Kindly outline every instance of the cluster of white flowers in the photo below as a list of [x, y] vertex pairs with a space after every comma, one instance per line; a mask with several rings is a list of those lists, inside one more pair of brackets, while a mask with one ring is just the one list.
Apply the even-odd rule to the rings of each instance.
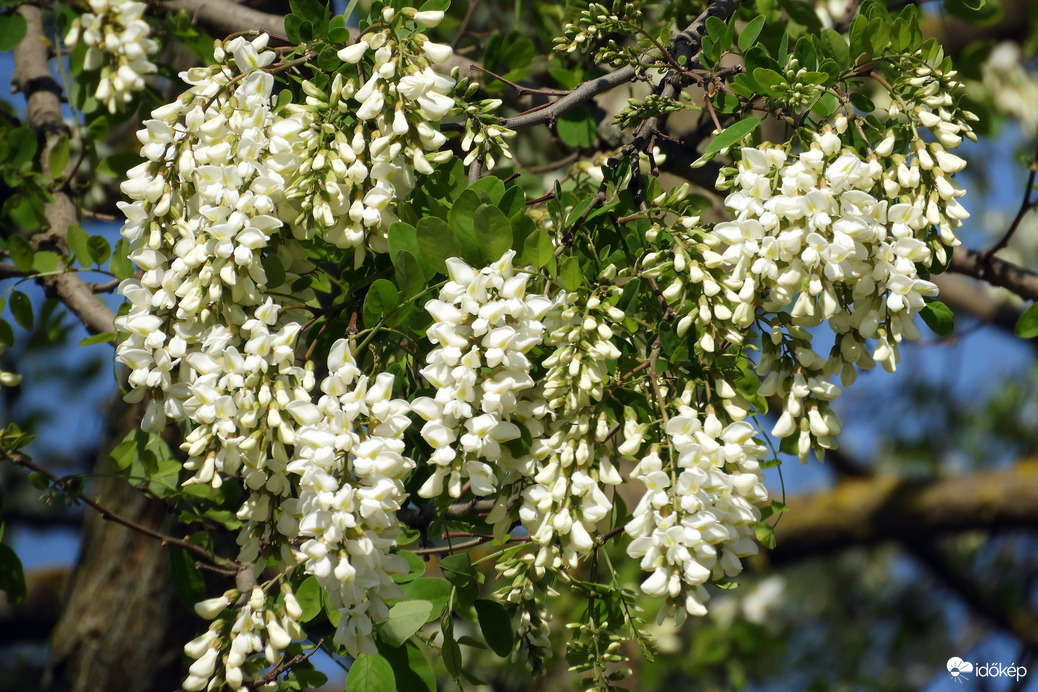
[[[390, 554], [400, 530], [395, 516], [405, 499], [402, 478], [415, 464], [403, 454], [402, 434], [409, 424], [407, 402], [392, 399], [393, 376], [361, 377], [346, 340], [332, 345], [319, 401], [314, 402], [314, 363], [298, 364], [297, 351], [312, 291], [292, 287], [310, 269], [298, 240], [282, 232], [285, 219], [295, 218], [299, 207], [290, 196], [314, 170], [303, 166], [322, 127], [314, 109], [274, 108], [274, 78], [266, 69], [276, 60], [263, 35], [250, 43], [241, 37], [216, 48], [217, 65], [189, 70], [181, 76], [193, 87], [173, 104], [157, 109], [138, 136], [147, 162], [131, 171], [122, 191], [134, 201], [121, 207], [128, 218], [122, 232], [131, 244], [130, 258], [144, 271], [140, 279], [125, 280], [120, 289], [131, 305], [115, 326], [127, 336], [117, 349], [117, 359], [130, 368], [131, 400], [150, 399], [142, 428], [158, 433], [169, 419], [188, 421], [192, 426], [182, 446], [189, 456], [183, 467], [195, 473], [187, 482], [219, 487], [226, 477], [239, 477], [248, 492], [237, 515], [244, 523], [238, 537], [241, 562], [261, 561], [272, 548], [286, 565], [302, 563], [328, 593], [329, 608], [343, 613], [334, 639], [354, 654], [373, 651], [372, 626], [388, 617], [387, 600], [401, 595], [391, 576], [407, 568], [403, 559]], [[261, 592], [240, 612], [240, 627], [218, 632], [201, 649], [233, 647], [222, 679], [236, 689], [253, 665], [242, 663], [253, 654], [284, 648], [277, 628], [248, 625], [263, 620]], [[210, 655], [201, 650], [187, 685], [205, 685], [214, 674]], [[276, 271], [276, 284], [268, 278], [268, 268]]]
[[[279, 663], [283, 652], [293, 640], [302, 639], [304, 635], [300, 627], [302, 611], [291, 590], [287, 585], [282, 585], [283, 605], [270, 606], [262, 587], [254, 587], [247, 602], [241, 607], [233, 621], [218, 620], [202, 635], [188, 643], [184, 648], [185, 652], [193, 661], [182, 687], [187, 692], [218, 689], [224, 685], [235, 692], [275, 689], [277, 685], [257, 687], [248, 683], [256, 679], [261, 669]], [[232, 590], [222, 595], [197, 604], [196, 612], [207, 620], [216, 618], [240, 598], [239, 592]], [[262, 661], [249, 660], [253, 654], [263, 653]]]
[[298, 152], [286, 138], [300, 127], [301, 115], [276, 121], [271, 111], [272, 76], [256, 68], [274, 61], [263, 36], [251, 43], [235, 38], [219, 56], [225, 61], [211, 68], [196, 68], [182, 75], [194, 87], [174, 103], [157, 110], [138, 136], [149, 161], [131, 170], [121, 189], [134, 203], [120, 205], [127, 218], [122, 233], [131, 243], [130, 258], [143, 270], [143, 277], [124, 281], [119, 291], [130, 300], [130, 313], [117, 319], [117, 328], [129, 336], [117, 348], [117, 359], [131, 368], [130, 381], [137, 399], [155, 391], [145, 416], [144, 430], [160, 431], [168, 418], [192, 420], [196, 425], [183, 445], [190, 457], [185, 467], [197, 471], [193, 481], [219, 485], [222, 473], [241, 474], [250, 488], [285, 493], [284, 449], [271, 452], [268, 445], [292, 444], [294, 421], [287, 408], [292, 401], [309, 401], [314, 374], [295, 364], [295, 344], [302, 316], [283, 310], [266, 293], [280, 287], [268, 285], [260, 254], [265, 250], [289, 269], [283, 281], [293, 282], [305, 268], [294, 245], [275, 237], [282, 224], [276, 215], [285, 181], [299, 165]]
[[981, 83], [996, 110], [1019, 120], [1026, 132], [1032, 137], [1038, 134], [1038, 79], [1021, 64], [1023, 56], [1019, 45], [1009, 40], [996, 45], [981, 68]]
[[[711, 233], [727, 245], [721, 255], [727, 274], [724, 286], [743, 300], [775, 314], [790, 306], [789, 319], [780, 314], [765, 319], [770, 331], [757, 369], [767, 377], [760, 393], [785, 397], [786, 409], [772, 433], [783, 438], [800, 430], [802, 443], [815, 439], [822, 448], [833, 446], [832, 437], [841, 427], [827, 405], [839, 392], [827, 379], [839, 372], [847, 385], [855, 378], [854, 366], [872, 368], [877, 361], [892, 372], [899, 358], [898, 345], [904, 337], [916, 338], [919, 334], [913, 319], [937, 287], [919, 276], [918, 267], [931, 264], [934, 248], [941, 250], [958, 243], [953, 232], [968, 215], [958, 201], [964, 190], [950, 178], [965, 163], [938, 144], [918, 144], [913, 159], [892, 152], [896, 138], [891, 133], [876, 149], [887, 160], [886, 168], [875, 155], [864, 161], [855, 151], [844, 148], [837, 132], [827, 129], [791, 163], [786, 150], [779, 147], [744, 148], [734, 176], [719, 178], [718, 189], [732, 189], [725, 202], [734, 220], [716, 225]], [[828, 360], [812, 351], [810, 334], [802, 328], [818, 325], [825, 319], [838, 336]], [[735, 311], [732, 318], [738, 327], [748, 327], [759, 317], [755, 311]], [[871, 352], [866, 345], [868, 338], [877, 340]], [[802, 459], [811, 446], [800, 445]]]
[[[604, 416], [595, 417], [592, 404], [602, 401], [610, 363], [621, 355], [614, 342], [613, 323], [623, 319], [623, 313], [597, 295], [588, 296], [573, 293], [560, 296], [557, 309], [549, 315], [545, 345], [555, 348], [541, 363], [547, 368], [535, 410], [543, 412], [541, 424], [536, 427], [531, 450], [536, 465], [528, 486], [523, 491], [518, 515], [539, 550], [530, 558], [536, 575], [541, 575], [546, 570], [572, 569], [593, 549], [596, 525], [610, 513], [613, 507], [602, 486], [617, 486], [622, 480], [613, 463], [599, 448], [609, 435], [609, 426]], [[620, 291], [613, 287], [604, 289], [606, 296]]]
[[701, 413], [684, 403], [665, 425], [669, 454], [660, 457], [660, 445], [653, 444], [631, 474], [647, 488], [624, 530], [633, 538], [626, 551], [630, 557], [639, 558], [642, 569], [652, 574], [640, 584], [643, 593], [666, 598], [678, 616], [706, 614], [704, 603], [709, 597], [703, 586], [707, 581], [736, 576], [742, 569], [740, 558], [757, 552], [752, 525], [761, 518], [755, 504], [768, 500], [758, 462], [767, 451], [753, 439], [756, 430], [746, 422], [723, 423], [714, 413]]
[[147, 4], [132, 0], [88, 0], [91, 11], [74, 19], [65, 41], [72, 49], [81, 41], [88, 47], [84, 59], [84, 70], [101, 70], [100, 79], [95, 95], [113, 114], [133, 100], [134, 94], [144, 88], [146, 75], [155, 73], [157, 68], [147, 57], [158, 49], [158, 43], [149, 37], [150, 27], [143, 17]]
[[[367, 34], [337, 53], [346, 64], [370, 63], [370, 76], [360, 84], [337, 73], [326, 91], [309, 82], [304, 82], [305, 104], [289, 104], [286, 112], [308, 112], [319, 124], [302, 135], [307, 138], [306, 153], [299, 176], [287, 194], [297, 208], [293, 229], [298, 237], [320, 236], [339, 248], [357, 248], [355, 263], [359, 266], [368, 247], [377, 252], [387, 252], [386, 230], [396, 218], [393, 210], [398, 200], [405, 199], [415, 185], [415, 174], [431, 174], [432, 164], [447, 161], [452, 153], [442, 149], [446, 137], [432, 126], [455, 109], [453, 78], [435, 72], [431, 65], [445, 63], [453, 53], [449, 46], [432, 42], [422, 33], [398, 36], [396, 24], [405, 16], [385, 7], [383, 18], [386, 28]], [[435, 26], [442, 18], [443, 12], [406, 13], [427, 26]]]
[[403, 595], [391, 576], [408, 572], [406, 560], [391, 553], [401, 532], [396, 514], [406, 500], [403, 478], [415, 465], [404, 453], [403, 435], [410, 423], [408, 402], [391, 398], [394, 376], [383, 372], [372, 381], [360, 372], [345, 338], [333, 344], [328, 359], [329, 374], [321, 383], [322, 398], [315, 404], [303, 401], [289, 410], [301, 424], [294, 437], [298, 457], [289, 463], [286, 472], [300, 476], [298, 495], [283, 502], [278, 529], [288, 537], [305, 539], [299, 548], [306, 572], [313, 574], [327, 594], [329, 608], [343, 613], [333, 640], [353, 654], [377, 653], [372, 637], [373, 625], [388, 618], [387, 600]]
[[976, 115], [958, 106], [957, 100], [965, 88], [965, 84], [958, 80], [958, 73], [952, 67], [950, 58], [945, 58], [941, 48], [928, 58], [921, 49], [910, 55], [902, 55], [896, 68], [898, 76], [892, 84], [891, 96], [895, 100], [887, 108], [888, 117], [894, 118], [904, 113], [915, 122], [928, 128], [940, 144], [949, 149], [957, 147], [964, 137], [976, 142], [976, 136], [970, 123], [979, 120]]
[[418, 493], [425, 498], [441, 495], [446, 479], [449, 496], [459, 497], [467, 480], [475, 496], [493, 496], [504, 484], [532, 473], [528, 456], [513, 457], [505, 444], [522, 436], [512, 417], [533, 418], [531, 411], [519, 409], [530, 402], [521, 395], [534, 386], [528, 352], [541, 343], [545, 329], [541, 321], [554, 302], [542, 295], [526, 295], [530, 274], [513, 270], [514, 251], [508, 251], [494, 263], [477, 271], [458, 258], [447, 259], [449, 280], [441, 290], [439, 298], [428, 302], [425, 307], [435, 320], [426, 335], [435, 347], [429, 354], [421, 375], [437, 389], [434, 398], [420, 397], [412, 401], [412, 409], [426, 420], [421, 434], [434, 450], [429, 460], [434, 471]]

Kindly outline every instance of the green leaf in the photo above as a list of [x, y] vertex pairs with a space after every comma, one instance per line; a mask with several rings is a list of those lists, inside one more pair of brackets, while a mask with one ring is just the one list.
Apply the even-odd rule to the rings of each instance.
[[425, 278], [421, 267], [418, 261], [409, 251], [401, 250], [394, 257], [394, 272], [396, 284], [400, 289], [405, 298], [409, 298], [418, 294], [425, 288]]
[[481, 253], [487, 264], [495, 262], [501, 258], [503, 254], [511, 248], [513, 239], [511, 223], [501, 210], [494, 206], [483, 204], [475, 210], [473, 218], [475, 230]]
[[309, 576], [301, 582], [299, 586], [294, 592], [294, 596], [302, 611], [301, 620], [304, 623], [311, 621], [321, 613], [323, 606], [324, 593], [322, 589], [314, 576]]
[[8, 240], [8, 250], [12, 260], [18, 269], [22, 272], [27, 274], [32, 271], [34, 251], [26, 239], [18, 235], [12, 235]]
[[446, 274], [445, 260], [454, 257], [462, 257], [462, 251], [460, 242], [445, 221], [435, 217], [425, 217], [418, 221], [416, 230], [417, 242], [422, 258], [439, 273]]
[[452, 588], [450, 584], [443, 579], [427, 577], [422, 577], [408, 583], [401, 585], [406, 600], [425, 600], [432, 603], [434, 613], [441, 611], [446, 605], [449, 599]]
[[757, 117], [746, 117], [734, 123], [723, 131], [712, 140], [705, 150], [704, 155], [716, 153], [737, 143], [749, 134], [756, 130], [761, 123], [761, 119]]
[[88, 247], [91, 257], [98, 266], [102, 265], [107, 261], [111, 254], [111, 246], [108, 240], [102, 236], [98, 235], [94, 235], [89, 238], [88, 243]]
[[365, 322], [368, 326], [372, 326], [378, 322], [389, 312], [396, 308], [400, 302], [400, 295], [392, 282], [384, 279], [377, 279], [370, 286], [363, 304], [363, 313]]
[[583, 281], [583, 277], [580, 270], [579, 262], [575, 257], [569, 256], [564, 259], [559, 268], [559, 280], [562, 286], [568, 291], [575, 291], [579, 288]]
[[475, 571], [471, 563], [468, 553], [460, 553], [440, 559], [439, 566], [446, 580], [459, 589], [464, 588], [475, 581]]
[[34, 317], [31, 302], [27, 295], [20, 291], [13, 291], [10, 297], [10, 307], [15, 320], [21, 327], [27, 331], [31, 331], [34, 326]]
[[512, 627], [511, 618], [504, 606], [497, 602], [485, 599], [477, 599], [474, 603], [479, 625], [487, 645], [499, 656], [506, 659], [511, 653], [514, 641], [514, 632]]
[[937, 301], [930, 301], [921, 309], [919, 314], [928, 327], [938, 336], [945, 336], [954, 330], [954, 313], [944, 303]]
[[763, 15], [759, 15], [746, 24], [739, 36], [738, 41], [738, 46], [740, 53], [745, 53], [756, 41], [765, 23], [765, 19]]
[[390, 608], [388, 619], [381, 625], [380, 636], [389, 645], [395, 647], [400, 646], [418, 632], [424, 624], [430, 620], [433, 610], [433, 603], [423, 600], [397, 602]]
[[835, 60], [842, 69], [846, 69], [850, 64], [850, 50], [846, 38], [841, 34], [832, 29], [823, 29], [820, 38], [823, 54]]
[[206, 588], [204, 578], [185, 549], [177, 546], [170, 546], [168, 555], [173, 583], [178, 595], [183, 603], [191, 608], [206, 597]]
[[62, 134], [51, 150], [48, 164], [52, 178], [60, 178], [68, 165], [70, 156], [70, 146], [68, 134]]
[[60, 261], [60, 256], [51, 251], [44, 250], [35, 253], [33, 260], [33, 271], [40, 274], [47, 274], [55, 272], [58, 268]]
[[554, 258], [554, 247], [550, 237], [545, 231], [538, 230], [532, 233], [527, 237], [523, 252], [520, 261], [521, 264], [528, 264], [534, 267], [534, 269], [540, 269], [548, 265]]
[[406, 560], [410, 569], [407, 574], [397, 574], [393, 575], [393, 580], [398, 583], [406, 583], [420, 577], [424, 574], [426, 565], [425, 561], [413, 552], [406, 550], [400, 550], [396, 553]]
[[378, 642], [379, 653], [390, 662], [394, 672], [396, 689], [408, 692], [437, 692], [436, 677], [421, 648], [413, 642], [408, 642], [405, 646], [397, 647], [386, 646], [384, 642]]
[[[758, 523], [754, 525], [755, 535], [759, 543], [767, 549], [774, 549], [777, 544], [773, 528], [763, 523]], [[785, 438], [788, 439], [795, 439], [793, 438]]]
[[384, 657], [378, 655], [360, 654], [350, 667], [345, 686], [346, 692], [385, 692], [396, 689], [395, 680], [392, 667]]
[[491, 203], [496, 205], [503, 199], [505, 192], [505, 187], [503, 181], [494, 176], [487, 176], [478, 180], [468, 187], [469, 190], [477, 193], [484, 192]]
[[462, 671], [462, 661], [460, 648], [458, 644], [453, 638], [453, 631], [449, 638], [445, 631], [443, 644], [441, 650], [441, 654], [445, 668], [452, 677], [458, 678]]
[[26, 35], [27, 27], [26, 20], [19, 14], [14, 11], [9, 14], [0, 15], [0, 51], [9, 51], [14, 49]]
[[417, 238], [417, 232], [414, 226], [398, 221], [390, 226], [387, 232], [389, 248], [389, 256], [395, 258], [398, 252], [402, 251], [406, 251], [413, 255], [415, 259], [421, 260], [421, 253]]
[[[120, 239], [116, 244], [112, 254], [110, 265], [110, 270], [117, 278], [122, 279], [132, 278], [134, 275], [134, 264], [128, 259], [129, 249], [129, 243], [124, 239]], [[267, 271], [268, 285], [274, 287], [280, 286], [284, 279], [284, 271], [282, 265], [278, 262], [270, 262], [281, 270], [280, 281], [278, 276], [275, 272]], [[264, 268], [268, 265], [265, 261]]]
[[6, 544], [0, 543], [0, 589], [6, 593], [6, 599], [9, 604], [14, 605], [22, 601], [27, 594], [23, 568], [19, 558], [12, 548]]
[[556, 130], [560, 138], [564, 143], [573, 148], [587, 148], [593, 145], [597, 137], [597, 128], [596, 121], [585, 108], [580, 107], [569, 111], [560, 116], [556, 122]]
[[447, 215], [447, 220], [451, 231], [457, 240], [460, 250], [455, 256], [460, 257], [471, 263], [477, 263], [480, 257], [479, 242], [475, 227], [474, 214], [477, 208], [483, 204], [488, 197], [484, 196], [481, 200], [480, 193], [472, 189], [467, 189], [461, 192]]
[[73, 224], [69, 226], [66, 237], [68, 245], [75, 259], [84, 267], [89, 267], [93, 265], [93, 260], [89, 246], [89, 236], [83, 228], [77, 224]]
[[0, 343], [7, 347], [13, 346], [14, 340], [13, 330], [10, 324], [5, 319], [0, 319]]
[[1027, 308], [1019, 318], [1015, 326], [1015, 332], [1019, 337], [1028, 339], [1038, 337], [1038, 301]]
[[103, 332], [98, 334], [90, 336], [81, 340], [79, 343], [80, 346], [88, 346], [100, 343], [107, 343], [115, 340], [116, 336], [115, 332]]

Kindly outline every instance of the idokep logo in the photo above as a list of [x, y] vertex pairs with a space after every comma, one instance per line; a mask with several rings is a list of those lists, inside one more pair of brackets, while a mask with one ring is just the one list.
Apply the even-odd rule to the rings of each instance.
[[948, 661], [946, 666], [953, 680], [957, 682], [962, 682], [969, 677], [968, 674], [973, 672], [973, 667], [972, 663], [967, 662], [960, 658], [956, 657], [952, 657]]
[[1027, 675], [1027, 668], [1013, 664], [1007, 666], [1000, 663], [993, 663], [975, 664], [964, 660], [958, 657], [951, 657], [946, 665], [948, 671], [953, 680], [960, 683], [970, 679], [971, 674], [977, 677], [1004, 677], [1013, 678], [1018, 681]]

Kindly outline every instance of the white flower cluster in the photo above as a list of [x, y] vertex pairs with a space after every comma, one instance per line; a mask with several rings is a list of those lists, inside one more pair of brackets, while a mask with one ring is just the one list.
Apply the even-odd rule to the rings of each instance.
[[447, 259], [449, 280], [441, 290], [439, 298], [428, 302], [425, 307], [435, 321], [426, 334], [434, 346], [421, 373], [436, 389], [435, 397], [419, 397], [412, 402], [412, 408], [425, 420], [421, 435], [434, 449], [429, 461], [434, 471], [419, 491], [422, 497], [439, 497], [445, 482], [451, 497], [459, 497], [467, 480], [477, 496], [495, 495], [502, 486], [531, 473], [530, 457], [515, 459], [504, 445], [521, 437], [521, 431], [512, 418], [519, 416], [528, 421], [534, 417], [523, 394], [534, 386], [528, 353], [543, 340], [544, 327], [541, 320], [554, 303], [543, 295], [527, 295], [528, 272], [515, 272], [513, 267], [514, 251], [508, 251], [496, 262], [477, 271], [458, 258]]
[[[183, 447], [189, 456], [183, 467], [195, 473], [187, 482], [220, 486], [225, 477], [240, 477], [248, 493], [237, 515], [245, 524], [238, 535], [241, 562], [265, 559], [260, 550], [281, 549], [280, 559], [291, 566], [300, 561], [328, 593], [330, 607], [343, 613], [335, 639], [355, 654], [373, 651], [372, 626], [387, 617], [386, 600], [400, 595], [391, 575], [407, 568], [403, 559], [388, 554], [399, 532], [396, 515], [405, 496], [401, 479], [414, 465], [403, 455], [402, 433], [409, 423], [407, 402], [391, 399], [393, 376], [384, 373], [371, 382], [360, 374], [345, 340], [332, 346], [320, 401], [313, 403], [314, 364], [298, 365], [296, 346], [307, 313], [286, 303], [307, 304], [312, 292], [291, 287], [308, 268], [298, 241], [280, 234], [289, 204], [285, 194], [300, 174], [314, 120], [307, 111], [273, 113], [273, 77], [263, 69], [275, 60], [263, 36], [250, 43], [239, 37], [217, 50], [215, 67], [193, 69], [182, 75], [193, 87], [176, 102], [156, 111], [139, 135], [148, 162], [131, 171], [122, 191], [135, 202], [121, 205], [128, 220], [122, 231], [131, 244], [130, 258], [143, 270], [142, 278], [125, 281], [120, 289], [132, 306], [115, 326], [128, 337], [118, 346], [117, 358], [130, 368], [131, 400], [151, 396], [142, 428], [159, 432], [169, 419], [191, 422]], [[258, 617], [253, 609], [239, 618], [251, 637], [235, 639], [234, 627], [212, 648], [242, 642], [224, 677], [233, 687], [243, 674], [240, 660], [282, 641], [276, 628], [247, 628]], [[189, 684], [196, 685], [211, 676], [210, 657], [197, 661]], [[270, 284], [264, 263], [278, 270], [278, 285]]]
[[710, 597], [702, 585], [708, 581], [737, 575], [742, 569], [740, 558], [757, 552], [752, 525], [761, 518], [755, 504], [767, 500], [758, 461], [767, 451], [753, 439], [756, 430], [746, 422], [723, 423], [715, 414], [699, 412], [684, 403], [664, 426], [671, 453], [661, 458], [659, 445], [653, 444], [631, 474], [647, 488], [624, 530], [633, 538], [626, 551], [630, 557], [639, 558], [642, 569], [652, 574], [640, 584], [643, 593], [666, 598], [680, 620], [686, 614], [705, 615], [704, 602]]
[[1006, 41], [997, 45], [991, 52], [981, 69], [981, 82], [996, 110], [1018, 119], [1025, 130], [1032, 137], [1038, 134], [1038, 80], [1021, 64], [1022, 56], [1019, 45], [1011, 41]]
[[[535, 574], [542, 575], [546, 570], [573, 569], [593, 548], [596, 525], [610, 513], [613, 506], [602, 487], [620, 485], [622, 479], [612, 461], [598, 449], [610, 434], [605, 417], [595, 417], [592, 404], [602, 400], [610, 361], [614, 361], [621, 355], [614, 343], [613, 323], [623, 318], [624, 313], [595, 295], [586, 298], [574, 293], [562, 296], [546, 323], [548, 335], [544, 343], [555, 348], [541, 364], [547, 368], [536, 409], [545, 413], [539, 426], [527, 425], [536, 431], [531, 449], [536, 465], [528, 486], [522, 491], [519, 517], [539, 550], [531, 557]], [[619, 292], [615, 287], [606, 293]]]
[[115, 113], [133, 100], [134, 94], [145, 87], [144, 76], [155, 73], [158, 68], [147, 58], [159, 48], [157, 42], [150, 37], [150, 27], [143, 17], [147, 4], [132, 0], [88, 0], [91, 11], [74, 19], [64, 42], [73, 48], [82, 41], [88, 47], [84, 59], [84, 70], [101, 70], [99, 83], [95, 93], [96, 98], [105, 104], [110, 113]]
[[329, 608], [343, 613], [333, 640], [354, 655], [377, 652], [371, 635], [375, 624], [388, 618], [387, 600], [403, 595], [391, 576], [408, 571], [405, 559], [391, 553], [401, 530], [396, 514], [406, 500], [403, 478], [415, 465], [404, 453], [403, 435], [410, 423], [408, 402], [391, 398], [394, 378], [390, 373], [379, 374], [373, 381], [360, 373], [347, 341], [340, 338], [332, 347], [328, 359], [329, 374], [320, 384], [324, 395], [316, 404], [300, 402], [289, 410], [302, 425], [295, 433], [296, 458], [287, 465], [287, 472], [299, 476], [298, 496], [282, 502], [278, 529], [288, 537], [304, 539], [298, 549], [306, 571], [314, 576], [327, 594]]
[[[937, 287], [919, 276], [917, 267], [931, 264], [934, 246], [941, 251], [957, 242], [953, 232], [968, 215], [958, 201], [964, 190], [949, 176], [965, 163], [935, 143], [929, 148], [920, 143], [910, 163], [902, 154], [891, 155], [895, 138], [891, 134], [876, 149], [890, 164], [885, 168], [875, 156], [864, 161], [856, 152], [844, 148], [837, 132], [826, 130], [791, 164], [785, 149], [777, 147], [744, 148], [734, 176], [719, 179], [718, 189], [733, 188], [725, 202], [734, 220], [716, 225], [711, 233], [727, 245], [721, 256], [729, 275], [723, 284], [744, 301], [775, 314], [790, 306], [791, 322], [782, 315], [767, 319], [772, 337], [765, 339], [758, 372], [770, 375], [762, 386], [762, 395], [777, 394], [786, 399], [786, 409], [772, 433], [784, 438], [800, 430], [802, 443], [812, 438], [828, 448], [840, 425], [827, 405], [839, 392], [827, 379], [838, 372], [848, 385], [855, 377], [854, 366], [872, 368], [877, 361], [892, 372], [899, 358], [898, 345], [904, 337], [915, 338], [920, 334], [912, 320]], [[825, 319], [838, 336], [828, 360], [811, 350], [810, 334], [801, 328], [819, 324]], [[748, 327], [759, 317], [754, 310], [734, 311], [732, 318], [737, 327]], [[876, 339], [875, 349], [867, 348], [868, 339]], [[801, 445], [800, 454], [805, 458], [809, 448]]]
[[[254, 587], [247, 602], [241, 607], [232, 623], [223, 619], [214, 622], [204, 634], [188, 643], [184, 648], [186, 654], [194, 660], [181, 687], [187, 692], [218, 689], [225, 685], [234, 692], [261, 689], [247, 683], [257, 678], [261, 669], [280, 662], [283, 651], [295, 640], [304, 638], [299, 622], [303, 612], [288, 585], [282, 585], [283, 605], [269, 604], [263, 588]], [[196, 604], [196, 613], [207, 619], [215, 618], [234, 604], [241, 594], [233, 589], [221, 596]], [[263, 653], [262, 663], [249, 659], [256, 653]]]
[[196, 425], [183, 444], [190, 457], [184, 467], [197, 471], [192, 481], [219, 486], [223, 472], [242, 476], [249, 488], [284, 495], [289, 489], [284, 467], [296, 424], [287, 407], [294, 401], [309, 401], [314, 374], [295, 364], [295, 342], [302, 317], [282, 310], [265, 292], [279, 288], [268, 285], [260, 254], [266, 252], [289, 269], [283, 281], [292, 282], [305, 267], [290, 242], [273, 240], [282, 224], [276, 215], [285, 181], [298, 167], [300, 158], [287, 138], [301, 127], [299, 116], [276, 120], [271, 111], [272, 76], [255, 68], [272, 63], [274, 53], [263, 51], [266, 35], [251, 43], [236, 38], [221, 52], [224, 62], [212, 68], [196, 68], [182, 75], [193, 87], [177, 101], [156, 111], [138, 136], [149, 161], [131, 170], [121, 189], [134, 203], [120, 205], [127, 218], [122, 234], [131, 242], [130, 258], [143, 270], [143, 277], [124, 281], [119, 291], [130, 300], [129, 314], [116, 319], [117, 328], [128, 336], [117, 348], [117, 359], [131, 369], [129, 381], [138, 400], [150, 389], [160, 395], [149, 403], [143, 429], [159, 432], [168, 418], [190, 420]]
[[978, 120], [976, 115], [957, 106], [956, 98], [964, 89], [965, 85], [957, 79], [958, 74], [952, 67], [950, 58], [945, 59], [941, 48], [927, 59], [922, 48], [911, 55], [903, 55], [897, 67], [898, 76], [892, 84], [895, 101], [887, 109], [889, 117], [894, 118], [904, 112], [913, 120], [929, 129], [940, 144], [949, 149], [957, 147], [964, 137], [977, 141], [970, 122]]
[[[399, 38], [392, 22], [399, 16], [389, 7], [382, 16], [389, 27], [366, 35], [337, 54], [346, 64], [370, 63], [371, 76], [360, 85], [336, 72], [327, 93], [308, 81], [303, 84], [307, 103], [287, 106], [288, 112], [309, 112], [319, 125], [304, 134], [308, 139], [300, 177], [287, 194], [299, 207], [293, 227], [299, 237], [318, 235], [339, 248], [357, 248], [355, 263], [360, 266], [367, 246], [377, 252], [388, 252], [386, 230], [396, 218], [393, 210], [397, 201], [406, 198], [415, 185], [415, 174], [431, 174], [433, 165], [450, 159], [451, 150], [441, 150], [446, 138], [433, 126], [454, 110], [454, 79], [434, 71], [431, 65], [446, 62], [452, 55], [451, 47], [430, 41], [423, 33]], [[443, 12], [423, 12], [415, 14], [432, 27], [442, 19]]]

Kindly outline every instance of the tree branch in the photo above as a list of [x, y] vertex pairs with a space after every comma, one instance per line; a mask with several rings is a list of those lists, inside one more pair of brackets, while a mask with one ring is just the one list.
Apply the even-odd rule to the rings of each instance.
[[760, 563], [784, 563], [831, 552], [855, 545], [869, 545], [888, 540], [913, 541], [955, 531], [1020, 527], [1038, 527], [1038, 460], [1024, 460], [1011, 470], [940, 479], [915, 480], [879, 476], [844, 480], [831, 490], [792, 499], [788, 502], [790, 509], [775, 526], [777, 547], [761, 558]]
[[[17, 10], [25, 19], [27, 27], [26, 35], [14, 50], [15, 69], [12, 83], [24, 94], [27, 104], [28, 123], [43, 143], [39, 161], [41, 170], [49, 176], [51, 153], [61, 138], [69, 134], [61, 113], [60, 87], [48, 69], [48, 42], [44, 32], [40, 7], [21, 5]], [[96, 298], [92, 289], [74, 272], [38, 278], [47, 293], [60, 299], [70, 311], [77, 316], [91, 333], [113, 331], [114, 314], [108, 306]], [[66, 233], [69, 226], [76, 221], [76, 203], [63, 181], [65, 176], [61, 175], [59, 181], [51, 180], [50, 189], [52, 200], [45, 205], [44, 212], [48, 227], [46, 232], [37, 233], [29, 240], [34, 248], [51, 247], [67, 255]]]
[[949, 271], [974, 277], [993, 285], [1006, 288], [1023, 298], [1030, 300], [1038, 300], [1038, 273], [1011, 263], [996, 257], [984, 257], [983, 253], [961, 247], [954, 248]]
[[[587, 102], [599, 94], [625, 83], [632, 81], [637, 75], [637, 68], [628, 65], [613, 72], [585, 82], [576, 87], [567, 95], [543, 107], [507, 118], [502, 119], [502, 124], [509, 129], [518, 130], [541, 124], [553, 122], [561, 115]], [[707, 19], [712, 16], [728, 19], [743, 0], [715, 0], [695, 21], [674, 37], [670, 45], [670, 52], [677, 60], [682, 56], [689, 58], [685, 65], [691, 65], [691, 56], [698, 51]]]
[[161, 4], [163, 8], [172, 11], [184, 10], [196, 21], [216, 34], [224, 36], [241, 31], [254, 30], [267, 33], [272, 36], [285, 38], [284, 16], [272, 14], [253, 9], [247, 6], [226, 0], [172, 0]]

